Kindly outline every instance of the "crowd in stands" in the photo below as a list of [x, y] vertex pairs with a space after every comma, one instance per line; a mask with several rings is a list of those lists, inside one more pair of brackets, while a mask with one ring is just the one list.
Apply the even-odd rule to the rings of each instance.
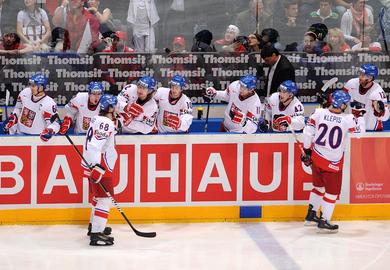
[[[358, 51], [370, 51], [377, 52], [385, 49], [384, 42], [388, 33], [390, 1], [383, 0], [250, 0], [237, 2], [231, 0], [201, 1], [175, 0], [168, 1], [142, 0], [12, 0], [0, 0], [0, 28], [2, 39], [0, 53], [55, 52], [75, 52], [82, 53], [111, 52], [159, 52], [174, 51], [179, 52], [190, 51], [245, 52], [259, 52], [264, 44], [270, 42], [280, 51], [298, 51], [317, 54], [331, 52]], [[201, 49], [193, 44], [200, 41], [205, 44]]]

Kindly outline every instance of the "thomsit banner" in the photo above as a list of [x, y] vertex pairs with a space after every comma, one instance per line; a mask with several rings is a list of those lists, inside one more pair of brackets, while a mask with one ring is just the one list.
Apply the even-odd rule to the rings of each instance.
[[[269, 67], [262, 64], [260, 54], [214, 53], [205, 54], [189, 53], [159, 54], [124, 54], [120, 53], [110, 54], [80, 55], [72, 53], [48, 53], [20, 56], [0, 55], [0, 63], [1, 67], [0, 76], [0, 106], [5, 104], [5, 90], [8, 89], [11, 93], [10, 105], [14, 105], [18, 94], [28, 83], [29, 78], [36, 72], [41, 72], [49, 77], [48, 94], [55, 99], [58, 105], [65, 105], [73, 95], [79, 92], [86, 91], [88, 83], [92, 81], [105, 81], [106, 90], [113, 94], [117, 94], [126, 84], [134, 82], [143, 75], [153, 76], [158, 81], [158, 87], [162, 86], [167, 87], [170, 79], [173, 75], [178, 74], [185, 76], [187, 80], [185, 91], [193, 103], [204, 103], [201, 90], [209, 86], [213, 86], [217, 89], [225, 89], [233, 81], [238, 79], [245, 74], [251, 74], [257, 77], [257, 91], [260, 96], [265, 96], [264, 86]], [[354, 77], [358, 76], [359, 67], [364, 63], [373, 63], [379, 67], [379, 76], [376, 80], [384, 89], [388, 96], [390, 86], [387, 79], [390, 74], [390, 56], [386, 54], [375, 54], [366, 52], [352, 53], [326, 54], [320, 55], [300, 53], [291, 53], [285, 54], [294, 66], [299, 98], [303, 102], [316, 102], [316, 94], [321, 88], [325, 82], [334, 77], [338, 77], [339, 81], [328, 90], [332, 91], [335, 87], [341, 88], [345, 82]]]
[[[300, 160], [300, 151], [291, 134], [258, 134], [254, 135], [208, 134], [206, 135], [117, 136], [117, 148], [119, 155], [114, 174], [115, 197], [117, 201], [126, 206], [186, 206], [241, 205], [289, 205], [306, 204], [311, 188], [311, 170], [303, 165]], [[77, 208], [88, 207], [90, 199], [88, 188], [88, 180], [82, 177], [80, 158], [63, 136], [56, 136], [50, 143], [44, 144], [36, 136], [0, 137], [0, 209], [61, 208]], [[361, 138], [353, 138], [346, 154], [343, 175], [343, 186], [339, 203], [382, 203], [389, 202], [390, 192], [387, 169], [389, 165], [386, 155], [390, 149], [390, 134], [384, 133], [379, 138], [373, 133]], [[73, 139], [81, 151], [84, 140], [83, 136], [74, 136]]]

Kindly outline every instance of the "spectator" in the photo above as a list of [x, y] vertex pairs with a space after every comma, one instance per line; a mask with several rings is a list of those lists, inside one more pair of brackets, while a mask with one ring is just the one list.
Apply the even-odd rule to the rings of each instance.
[[100, 24], [99, 32], [103, 34], [107, 32], [114, 32], [118, 30], [119, 26], [115, 25], [114, 25], [112, 13], [110, 9], [109, 8], [105, 8], [102, 12], [102, 14], [99, 10], [100, 0], [89, 0], [87, 1], [88, 7], [88, 11], [94, 15], [98, 20]]
[[126, 47], [127, 33], [122, 31], [118, 31], [116, 32], [111, 34], [109, 38], [106, 39], [107, 45], [107, 47], [102, 51], [105, 52], [116, 52], [131, 53], [135, 52], [135, 50], [127, 46]]
[[226, 51], [227, 47], [228, 46], [232, 44], [234, 40], [239, 34], [240, 32], [238, 27], [234, 25], [229, 25], [225, 32], [224, 37], [223, 39], [216, 40], [214, 44], [217, 51]]
[[35, 51], [49, 51], [48, 41], [51, 34], [51, 30], [49, 20], [46, 11], [41, 8], [37, 7], [36, 0], [25, 0], [25, 8], [19, 11], [17, 17], [17, 23], [16, 25], [17, 33], [23, 43], [31, 45]]
[[241, 32], [241, 33], [246, 34], [254, 32], [260, 33], [260, 29], [273, 26], [273, 18], [271, 15], [264, 11], [264, 6], [262, 0], [249, 0], [249, 8], [237, 14], [236, 22], [235, 25], [237, 25]]
[[155, 34], [154, 27], [156, 23], [160, 20], [154, 0], [130, 0], [129, 4], [127, 20], [132, 30], [132, 37], [134, 44], [136, 52], [155, 52]]
[[284, 5], [284, 14], [276, 19], [274, 23], [275, 27], [279, 32], [281, 39], [281, 43], [287, 47], [288, 45], [289, 50], [296, 50], [297, 42], [297, 37], [303, 36], [306, 27], [304, 24], [304, 17], [299, 15], [299, 0], [287, 0]]
[[186, 41], [184, 37], [182, 36], [174, 36], [172, 42], [173, 49], [172, 50], [173, 53], [182, 53], [186, 52]]
[[261, 57], [266, 65], [270, 66], [269, 67], [266, 79], [265, 88], [262, 93], [262, 97], [263, 96], [269, 97], [271, 93], [277, 92], [278, 88], [283, 81], [290, 80], [295, 82], [295, 70], [293, 66], [287, 58], [286, 56], [280, 54], [278, 50], [272, 46], [267, 45], [262, 49], [261, 53]]
[[264, 43], [263, 38], [260, 34], [256, 33], [250, 33], [248, 37], [248, 42], [249, 52], [261, 52], [262, 47], [263, 49]]
[[216, 51], [215, 47], [211, 44], [213, 37], [212, 33], [208, 30], [202, 30], [195, 35], [194, 39], [194, 43], [191, 49], [192, 52], [216, 52]]
[[298, 47], [298, 51], [301, 51], [310, 54], [320, 54], [317, 49], [316, 47], [316, 43], [317, 37], [315, 33], [310, 31], [304, 34], [303, 44], [299, 45]]
[[266, 28], [261, 31], [261, 35], [264, 43], [264, 47], [266, 45], [271, 45], [275, 47], [276, 49], [280, 50], [284, 49], [282, 47], [282, 44], [278, 41], [279, 37], [279, 34], [277, 30], [273, 28]]
[[27, 44], [22, 44], [19, 37], [16, 33], [8, 33], [3, 36], [3, 41], [0, 47], [0, 53], [9, 54], [24, 54], [28, 53], [33, 52], [33, 47]]
[[360, 38], [361, 42], [358, 42], [360, 43], [354, 45], [351, 49], [353, 51], [363, 51], [378, 52], [382, 51], [382, 48], [380, 43], [372, 40], [376, 37], [376, 33], [372, 27], [367, 27], [363, 33], [362, 31]]
[[337, 52], [335, 53], [348, 51], [350, 50], [350, 46], [345, 42], [344, 35], [340, 28], [331, 28], [329, 31], [328, 37], [327, 42], [328, 40], [328, 44], [325, 46], [329, 47], [325, 49], [325, 51], [330, 52]]
[[69, 36], [69, 31], [65, 29], [60, 27], [57, 27], [53, 29], [51, 37], [52, 37], [52, 41], [49, 44], [53, 52], [68, 52], [70, 49], [70, 44], [71, 44]]
[[76, 51], [79, 53], [85, 53], [92, 52], [96, 47], [99, 42], [99, 29], [100, 25], [99, 22], [95, 16], [91, 14], [88, 10], [84, 8], [84, 0], [70, 0], [70, 2], [67, 0], [63, 0], [62, 4], [57, 8], [53, 17], [53, 24], [56, 26], [60, 26], [68, 30], [71, 43], [70, 47], [72, 51]]
[[332, 11], [332, 6], [333, 0], [320, 0], [319, 3], [319, 9], [316, 11], [311, 12], [309, 15], [309, 20], [308, 20], [310, 24], [318, 23], [322, 23], [326, 25], [329, 28], [339, 27], [340, 25], [340, 20], [341, 16], [336, 12]]
[[314, 10], [317, 6], [318, 8], [318, 0], [300, 0], [299, 11], [300, 16], [307, 18], [312, 10]]
[[343, 31], [346, 41], [352, 44], [357, 44], [361, 42], [360, 38], [361, 34], [364, 30], [365, 27], [370, 26], [374, 24], [373, 14], [370, 8], [365, 6], [365, 0], [352, 0], [352, 5], [343, 15], [341, 21], [341, 30]]
[[352, 7], [352, 0], [335, 0], [336, 11], [338, 12], [340, 16], [344, 16], [343, 15], [348, 9]]
[[240, 53], [247, 52], [249, 49], [249, 41], [247, 37], [245, 36], [237, 36], [233, 41], [233, 43], [224, 47], [224, 51], [227, 52], [236, 53]]

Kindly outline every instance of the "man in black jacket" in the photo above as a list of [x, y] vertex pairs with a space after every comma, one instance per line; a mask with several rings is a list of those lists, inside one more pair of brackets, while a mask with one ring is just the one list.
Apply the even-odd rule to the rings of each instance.
[[261, 94], [261, 96], [269, 97], [272, 93], [276, 92], [279, 86], [283, 81], [290, 80], [295, 82], [295, 70], [293, 66], [288, 59], [284, 55], [280, 55], [279, 51], [271, 45], [267, 45], [262, 49], [261, 53], [261, 57], [266, 65], [269, 66], [268, 72], [266, 78], [265, 84], [265, 88]]

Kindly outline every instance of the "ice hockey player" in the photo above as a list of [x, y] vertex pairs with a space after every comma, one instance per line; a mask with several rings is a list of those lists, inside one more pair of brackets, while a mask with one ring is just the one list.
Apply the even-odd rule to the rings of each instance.
[[57, 112], [57, 106], [54, 100], [45, 94], [45, 89], [48, 83], [47, 77], [40, 73], [35, 73], [29, 81], [29, 86], [19, 93], [15, 107], [8, 120], [4, 128], [4, 132], [14, 134], [14, 133], [23, 134], [40, 134], [40, 138], [45, 142], [49, 140], [53, 135], [59, 131], [60, 125], [58, 120], [59, 118]]
[[94, 197], [92, 205], [91, 222], [88, 233], [90, 236], [90, 245], [95, 246], [108, 246], [114, 244], [114, 238], [109, 236], [111, 229], [106, 226], [111, 204], [111, 197], [110, 199], [99, 184], [103, 184], [110, 194], [113, 195], [113, 177], [112, 173], [114, 169], [118, 154], [115, 148], [115, 128], [116, 117], [115, 110], [118, 101], [116, 96], [105, 94], [100, 98], [100, 110], [99, 115], [93, 117], [86, 135], [83, 153], [85, 159], [88, 163], [88, 165], [82, 162], [82, 166], [84, 170], [84, 176], [90, 180], [90, 189]]
[[155, 125], [158, 108], [156, 101], [152, 98], [155, 92], [156, 82], [151, 76], [143, 76], [138, 80], [137, 84], [129, 84], [124, 87], [118, 96], [119, 108], [122, 124], [122, 133], [128, 133], [149, 134], [155, 129]]
[[74, 123], [74, 134], [85, 134], [88, 130], [91, 119], [95, 116], [99, 114], [99, 101], [104, 92], [104, 87], [103, 83], [99, 82], [90, 82], [88, 88], [88, 92], [81, 92], [76, 94], [69, 102], [65, 107], [66, 114], [58, 134], [65, 135]]
[[268, 104], [267, 102], [265, 107], [266, 111], [266, 115], [265, 118], [267, 122], [272, 123], [272, 127], [273, 131], [284, 132], [290, 127], [296, 130], [302, 130], [305, 125], [304, 112], [304, 108], [302, 104], [296, 96], [298, 91], [297, 85], [292, 80], [285, 80], [278, 88], [278, 92], [273, 93], [268, 99]]
[[[330, 223], [332, 217], [337, 197], [340, 194], [342, 181], [343, 159], [347, 134], [355, 132], [356, 127], [356, 123], [352, 114], [345, 114], [344, 111], [346, 110], [351, 98], [349, 94], [342, 90], [336, 90], [331, 97], [331, 104], [329, 108], [318, 108], [310, 117], [303, 131], [303, 144], [305, 154], [300, 155], [302, 162], [307, 166], [311, 165], [312, 171], [313, 188], [310, 194], [308, 212], [305, 221], [305, 225], [315, 224], [321, 232], [338, 232], [338, 225]], [[319, 218], [317, 214], [321, 205], [321, 211]]]
[[258, 96], [255, 91], [256, 85], [256, 77], [252, 75], [244, 75], [238, 80], [231, 82], [225, 91], [218, 91], [212, 87], [207, 87], [205, 95], [209, 98], [216, 98], [228, 102], [224, 115], [224, 120], [221, 127], [221, 131], [226, 132], [231, 132], [252, 134], [256, 132], [260, 116], [264, 108]]
[[184, 77], [179, 75], [174, 75], [171, 80], [169, 84], [170, 88], [161, 87], [157, 89], [156, 93], [154, 96], [154, 98], [158, 104], [159, 110], [157, 120], [158, 133], [170, 133], [187, 132], [189, 128], [192, 123], [193, 116], [192, 115], [192, 104], [189, 98], [183, 93], [183, 89], [186, 85], [186, 81]]
[[364, 126], [367, 131], [383, 131], [383, 121], [387, 121], [390, 115], [385, 92], [379, 84], [374, 81], [378, 75], [378, 68], [372, 64], [363, 64], [360, 69], [359, 77], [351, 79], [344, 85], [344, 90], [348, 91], [352, 99], [351, 105], [352, 113], [360, 120], [365, 120], [363, 121], [359, 121], [361, 131], [364, 132]]

